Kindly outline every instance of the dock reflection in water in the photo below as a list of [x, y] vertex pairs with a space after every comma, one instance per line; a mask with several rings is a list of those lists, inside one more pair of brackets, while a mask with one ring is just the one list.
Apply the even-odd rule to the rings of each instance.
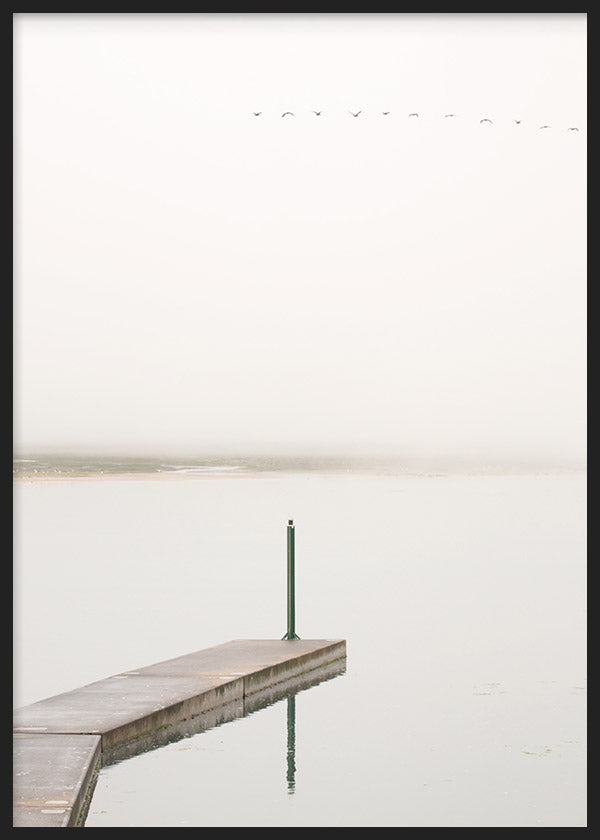
[[269, 687], [239, 700], [206, 712], [143, 737], [127, 744], [122, 744], [103, 754], [103, 767], [108, 766], [134, 756], [142, 754], [220, 726], [226, 723], [242, 717], [246, 717], [285, 699], [287, 700], [287, 726], [286, 781], [288, 794], [294, 794], [296, 786], [296, 694], [342, 675], [346, 672], [346, 656], [301, 675]]

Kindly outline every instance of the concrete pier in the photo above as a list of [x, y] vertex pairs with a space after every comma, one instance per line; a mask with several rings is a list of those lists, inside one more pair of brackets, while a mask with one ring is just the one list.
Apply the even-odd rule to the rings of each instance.
[[84, 824], [100, 767], [244, 715], [294, 690], [299, 690], [345, 671], [346, 640], [235, 640], [217, 646], [113, 676], [14, 710], [14, 793], [13, 826], [64, 827]]

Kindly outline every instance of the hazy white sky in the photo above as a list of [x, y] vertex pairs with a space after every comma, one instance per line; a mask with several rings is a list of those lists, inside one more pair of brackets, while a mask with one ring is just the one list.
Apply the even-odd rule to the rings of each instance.
[[15, 446], [18, 451], [50, 448], [168, 451], [202, 455], [214, 447], [239, 453], [256, 449], [324, 451], [388, 450], [397, 453], [583, 460], [585, 448], [586, 190], [586, 16], [582, 14], [275, 14], [54, 14], [14, 14], [14, 298]]

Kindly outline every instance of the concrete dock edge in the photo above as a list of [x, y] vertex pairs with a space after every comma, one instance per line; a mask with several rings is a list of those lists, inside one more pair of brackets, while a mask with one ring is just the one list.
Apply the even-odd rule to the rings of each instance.
[[100, 768], [108, 764], [242, 716], [285, 695], [286, 691], [298, 690], [345, 672], [346, 642], [340, 639], [296, 640], [236, 640], [110, 677], [15, 710], [13, 726], [13, 826], [62, 827], [84, 825]]

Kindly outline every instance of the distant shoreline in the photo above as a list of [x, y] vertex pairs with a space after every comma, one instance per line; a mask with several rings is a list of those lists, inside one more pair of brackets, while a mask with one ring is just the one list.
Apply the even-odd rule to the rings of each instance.
[[250, 478], [261, 478], [278, 477], [283, 473], [251, 472], [208, 473], [190, 472], [131, 472], [129, 473], [91, 472], [86, 474], [61, 474], [57, 475], [48, 473], [20, 473], [13, 475], [13, 481], [88, 481], [92, 480], [97, 481], [109, 480], [118, 481], [153, 480], [193, 479]]
[[423, 477], [509, 475], [555, 475], [585, 473], [585, 466], [559, 462], [555, 463], [524, 459], [517, 459], [504, 461], [454, 457], [343, 456], [293, 455], [286, 456], [268, 455], [216, 455], [194, 456], [156, 455], [150, 456], [132, 455], [64, 454], [36, 453], [26, 457], [13, 457], [13, 480], [35, 482], [43, 481], [106, 480], [119, 481], [181, 479], [238, 479], [279, 478], [287, 476], [328, 477]]
[[370, 470], [297, 470], [263, 471], [257, 470], [222, 472], [92, 472], [84, 474], [17, 473], [12, 476], [14, 482], [112, 481], [217, 480], [234, 479], [238, 480], [249, 479], [279, 479], [289, 477], [326, 478], [366, 478], [370, 477], [391, 478], [501, 477], [520, 476], [561, 476], [586, 474], [586, 468], [555, 468], [537, 469], [522, 467], [524, 468], [488, 468], [474, 469], [382, 471]]

